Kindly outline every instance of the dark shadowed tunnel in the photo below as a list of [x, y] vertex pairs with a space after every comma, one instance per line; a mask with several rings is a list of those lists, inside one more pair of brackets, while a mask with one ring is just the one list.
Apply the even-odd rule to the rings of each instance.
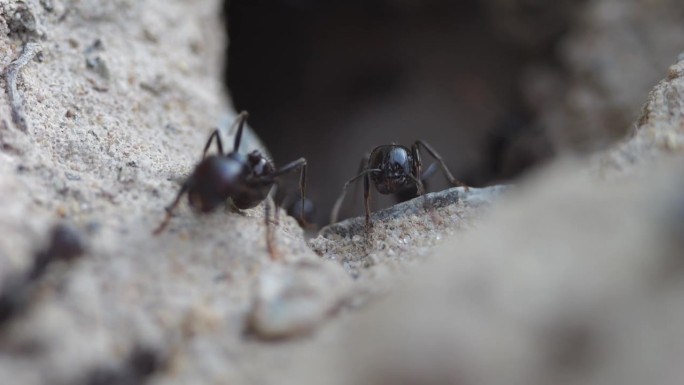
[[[318, 207], [318, 222], [325, 222], [332, 204], [345, 181], [356, 174], [361, 157], [374, 146], [396, 142], [409, 146], [417, 139], [428, 141], [445, 158], [454, 175], [469, 184], [480, 186], [512, 178], [554, 153], [543, 130], [531, 124], [535, 109], [523, 98], [520, 88], [522, 74], [532, 62], [555, 66], [554, 46], [569, 19], [569, 13], [558, 14], [563, 6], [551, 6], [534, 1], [518, 1], [523, 4], [514, 9], [497, 8], [498, 1], [467, 0], [398, 1], [394, 0], [356, 1], [277, 0], [269, 1], [233, 0], [227, 2], [229, 38], [227, 84], [236, 109], [250, 111], [252, 124], [280, 165], [303, 155], [310, 161], [308, 194]], [[447, 187], [439, 173], [430, 182], [430, 191]], [[373, 207], [377, 208], [393, 201], [375, 194]], [[510, 25], [502, 24], [501, 12], [510, 12]], [[361, 213], [360, 198], [354, 212], [347, 210], [346, 215]]]

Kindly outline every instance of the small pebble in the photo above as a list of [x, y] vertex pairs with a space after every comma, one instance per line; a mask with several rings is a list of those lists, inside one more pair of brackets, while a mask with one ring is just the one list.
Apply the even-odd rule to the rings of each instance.
[[298, 262], [292, 265], [274, 264], [263, 270], [258, 279], [253, 306], [250, 312], [248, 322], [249, 330], [259, 337], [267, 339], [284, 338], [302, 334], [313, 330], [327, 318], [340, 304], [350, 291], [351, 287], [351, 279], [337, 263], [314, 260]]

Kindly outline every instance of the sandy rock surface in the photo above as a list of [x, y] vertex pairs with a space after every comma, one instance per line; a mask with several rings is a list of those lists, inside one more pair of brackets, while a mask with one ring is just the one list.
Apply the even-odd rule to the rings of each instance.
[[20, 70], [16, 85], [26, 126], [16, 122], [12, 92], [0, 94], [0, 287], [33, 268], [35, 255], [53, 255], [48, 236], [54, 223], [69, 222], [86, 249], [79, 258], [58, 257], [26, 291], [27, 305], [0, 326], [0, 378], [9, 383], [34, 384], [223, 384], [227, 383], [330, 384], [410, 384], [681, 383], [684, 346], [679, 326], [684, 320], [682, 264], [684, 224], [682, 154], [684, 62], [676, 64], [651, 94], [632, 136], [590, 161], [563, 161], [538, 171], [514, 188], [454, 189], [426, 197], [434, 204], [427, 211], [422, 198], [374, 214], [375, 228], [366, 243], [361, 219], [350, 219], [325, 230], [308, 244], [293, 218], [282, 217], [275, 234], [279, 261], [267, 254], [262, 206], [239, 213], [227, 210], [199, 217], [183, 205], [165, 233], [153, 238], [150, 233], [163, 217], [163, 209], [197, 161], [210, 130], [219, 123], [226, 132], [231, 119], [220, 85], [220, 60], [225, 43], [218, 20], [219, 1], [4, 1], [0, 5], [0, 85], [5, 91], [12, 82], [6, 70], [30, 41], [41, 51]]
[[649, 95], [648, 101], [642, 108], [641, 115], [635, 124], [635, 128], [630, 134], [630, 138], [621, 142], [612, 150], [604, 154], [598, 155], [598, 170], [606, 177], [610, 176], [630, 174], [645, 163], [673, 154], [681, 154], [684, 149], [684, 98], [684, 56], [680, 56], [679, 62], [668, 69], [666, 78], [656, 85]]
[[[302, 376], [305, 383], [360, 384], [603, 384], [680, 383], [682, 379], [681, 360], [684, 354], [684, 338], [679, 327], [684, 321], [684, 279], [682, 267], [684, 252], [684, 154], [679, 144], [684, 134], [682, 80], [683, 62], [670, 67], [667, 78], [653, 89], [632, 135], [590, 161], [564, 160], [537, 172], [501, 198], [478, 225], [431, 248], [423, 264], [397, 280], [384, 300], [353, 318], [343, 319], [336, 329], [339, 345], [334, 354], [315, 357], [315, 369]], [[343, 373], [331, 379], [326, 373]], [[415, 256], [413, 249], [401, 257]]]
[[[4, 70], [20, 56], [27, 41], [41, 51], [18, 72], [17, 88], [27, 127], [15, 122], [6, 74], [0, 81], [0, 198], [0, 282], [6, 282], [30, 268], [34, 254], [46, 244], [51, 225], [66, 220], [80, 231], [89, 252], [69, 269], [57, 265], [32, 294], [28, 310], [2, 328], [0, 377], [16, 383], [84, 383], [111, 372], [127, 379], [126, 364], [137, 349], [144, 348], [164, 363], [168, 376], [180, 382], [191, 378], [222, 382], [240, 373], [224, 362], [240, 344], [255, 296], [252, 289], [261, 271], [274, 263], [266, 251], [263, 207], [237, 213], [226, 210], [202, 217], [194, 215], [184, 203], [166, 232], [155, 238], [151, 234], [180, 185], [198, 160], [211, 129], [221, 122], [226, 141], [232, 113], [226, 106], [220, 79], [221, 62], [225, 41], [218, 17], [221, 2], [147, 1], [55, 1], [50, 8], [41, 1], [5, 1], [0, 4], [0, 67]], [[276, 234], [278, 252], [284, 262], [309, 261], [306, 268], [325, 279], [330, 269], [306, 247], [300, 227], [290, 218], [283, 218]], [[299, 323], [311, 321], [304, 315], [284, 327], [299, 328]], [[246, 150], [257, 146], [247, 138]]]
[[334, 359], [320, 364], [319, 380], [327, 372], [348, 374], [328, 383], [351, 384], [637, 384], [649, 382], [676, 384], [682, 380], [681, 359], [684, 349], [684, 338], [678, 325], [684, 323], [684, 279], [682, 267], [684, 223], [682, 217], [684, 177], [681, 160], [654, 171], [651, 167], [638, 178], [607, 185], [590, 176], [578, 174], [576, 164], [554, 166], [497, 205], [494, 213], [465, 236], [449, 239], [434, 248], [430, 260], [410, 274], [387, 299], [344, 326], [340, 340], [342, 352]]
[[604, 148], [630, 131], [633, 123], [640, 115], [639, 110], [654, 84], [664, 77], [667, 69], [684, 49], [682, 37], [684, 33], [684, 3], [676, 0], [587, 0], [578, 12], [566, 13], [575, 15], [575, 21], [557, 49], [558, 55], [563, 67], [563, 74], [545, 66], [531, 66], [529, 76], [523, 79], [525, 92], [530, 104], [539, 114], [538, 124], [547, 131], [553, 143], [561, 150], [569, 148], [583, 150]]
[[474, 227], [477, 221], [484, 216], [488, 207], [510, 188], [509, 186], [494, 186], [485, 188], [470, 188], [466, 191], [461, 187], [452, 188], [441, 192], [429, 193], [422, 198], [398, 204], [386, 209], [371, 214], [371, 229], [367, 231], [364, 217], [353, 218], [324, 227], [317, 238], [311, 240], [309, 244], [313, 251], [327, 259], [339, 261], [353, 277], [372, 272], [379, 265], [389, 268], [403, 268], [432, 253], [432, 247], [445, 238]]

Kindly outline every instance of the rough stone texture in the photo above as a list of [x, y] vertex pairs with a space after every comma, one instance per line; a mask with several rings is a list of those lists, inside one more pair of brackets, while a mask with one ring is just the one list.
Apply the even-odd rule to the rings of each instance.
[[569, 148], [586, 150], [605, 147], [628, 132], [633, 121], [638, 118], [638, 112], [652, 86], [662, 78], [670, 65], [684, 49], [684, 3], [677, 0], [589, 0], [584, 6], [568, 34], [564, 36], [558, 51], [563, 67], [562, 72], [547, 66], [531, 66], [527, 77], [522, 80], [530, 106], [540, 114], [538, 125], [547, 131], [553, 142], [561, 150]]
[[681, 154], [684, 148], [684, 56], [678, 63], [670, 67], [667, 74], [667, 78], [660, 82], [649, 94], [648, 102], [644, 106], [641, 115], [630, 138], [617, 145], [615, 149], [598, 156], [600, 162], [597, 170], [605, 176], [621, 175], [630, 173], [634, 167], [647, 161], [660, 158], [669, 154]]
[[[654, 88], [632, 135], [590, 161], [561, 161], [534, 174], [505, 196], [476, 227], [457, 237], [450, 237], [430, 250], [426, 263], [395, 282], [385, 300], [353, 319], [343, 319], [336, 331], [339, 353], [317, 357], [313, 364], [319, 371], [310, 371], [295, 380], [304, 383], [353, 384], [602, 384], [681, 383], [684, 339], [679, 327], [684, 321], [683, 237], [684, 231], [684, 147], [680, 145], [683, 133], [684, 95], [681, 81], [684, 68], [681, 62], [670, 68], [668, 77]], [[326, 373], [343, 373], [332, 378]]]
[[684, 177], [681, 160], [671, 165], [642, 169], [639, 177], [608, 185], [591, 176], [577, 173], [577, 164], [552, 167], [500, 203], [488, 218], [466, 236], [448, 239], [436, 247], [425, 267], [415, 270], [401, 282], [400, 288], [382, 303], [345, 325], [339, 339], [343, 352], [330, 362], [319, 363], [322, 373], [346, 373], [325, 383], [334, 384], [639, 384], [643, 383], [676, 384], [682, 381], [681, 357], [684, 352], [684, 338], [679, 327], [684, 321], [684, 245], [681, 238], [684, 233], [683, 199]]
[[[166, 232], [155, 238], [151, 234], [182, 181], [198, 160], [211, 128], [221, 121], [225, 132], [234, 115], [226, 105], [219, 75], [225, 42], [219, 20], [220, 1], [56, 1], [46, 8], [41, 1], [0, 1], [0, 8], [0, 152], [0, 284], [29, 269], [34, 254], [41, 249], [54, 222], [69, 221], [88, 238], [89, 252], [69, 268], [59, 265], [52, 268], [31, 297], [25, 313], [3, 327], [0, 348], [0, 382], [28, 384], [55, 383], [90, 383], [100, 377], [132, 378], [126, 364], [140, 346], [165, 360], [159, 382], [206, 383], [245, 382], [234, 361], [249, 361], [248, 352], [240, 348], [247, 328], [248, 314], [255, 301], [252, 289], [262, 270], [280, 262], [295, 274], [302, 263], [309, 275], [317, 274], [322, 279], [346, 276], [340, 266], [319, 260], [308, 248], [294, 219], [283, 218], [275, 236], [281, 261], [273, 262], [266, 251], [263, 207], [238, 213], [227, 210], [204, 216], [193, 215], [184, 202]], [[19, 56], [25, 41], [37, 42], [43, 52], [21, 69], [17, 83], [29, 129], [25, 133], [12, 121], [6, 86], [5, 68]], [[290, 327], [300, 331], [323, 318], [314, 308], [314, 323], [301, 315]], [[258, 146], [248, 135], [245, 150]], [[336, 304], [321, 303], [323, 313]]]
[[348, 374], [326, 382], [332, 384], [552, 384], [637, 384], [649, 382], [678, 385], [682, 378], [681, 359], [684, 355], [684, 337], [678, 328], [684, 321], [684, 278], [682, 266], [684, 223], [684, 156], [684, 95], [682, 91], [683, 62], [670, 67], [667, 78], [653, 89], [631, 136], [588, 162], [566, 161], [544, 169], [527, 179], [497, 204], [491, 214], [463, 236], [448, 238], [430, 250], [426, 266], [416, 269], [393, 286], [393, 291], [385, 301], [339, 328], [340, 354], [315, 362], [320, 371], [305, 378], [313, 383], [331, 372]]
[[339, 307], [350, 291], [350, 277], [335, 264], [317, 261], [304, 261], [291, 266], [275, 265], [264, 271], [259, 277], [255, 291], [254, 304], [249, 316], [249, 328], [260, 337], [269, 338], [281, 338], [288, 337], [313, 330], [318, 324]]
[[[458, 189], [432, 195], [436, 208], [423, 216], [422, 198], [376, 214], [378, 220], [370, 244], [357, 244], [360, 218], [341, 223], [312, 243], [318, 250], [352, 262], [359, 278], [352, 282], [339, 261], [325, 261], [310, 250], [293, 218], [284, 217], [275, 232], [280, 261], [272, 261], [266, 251], [262, 209], [194, 216], [184, 204], [165, 233], [156, 238], [149, 235], [183, 179], [197, 160], [211, 127], [228, 115], [219, 84], [219, 62], [224, 42], [218, 33], [218, 1], [4, 1], [0, 5], [0, 65], [3, 69], [18, 56], [25, 41], [39, 42], [43, 52], [21, 70], [18, 84], [29, 123], [26, 134], [13, 123], [6, 93], [0, 93], [0, 279], [4, 282], [28, 269], [36, 252], [42, 250], [53, 222], [69, 221], [86, 237], [87, 251], [77, 262], [52, 265], [31, 296], [26, 312], [0, 328], [0, 379], [13, 384], [93, 384], [104, 378], [144, 382], [149, 368], [158, 368], [149, 383], [408, 384], [456, 383], [461, 384], [576, 384], [681, 383], [684, 348], [680, 326], [684, 320], [682, 264], [684, 223], [681, 162], [662, 159], [682, 152], [682, 63], [673, 66], [667, 79], [655, 88], [632, 137], [588, 164], [566, 163], [542, 169], [506, 194], [480, 220], [480, 198], [500, 188], [474, 190], [468, 196]], [[265, 342], [261, 337], [294, 337]], [[405, 237], [418, 231], [431, 235]]]
[[[1, 93], [0, 140], [2, 144], [3, 222], [3, 239], [0, 248], [8, 260], [19, 261], [27, 255], [31, 238], [26, 232], [33, 232], [33, 239], [44, 232], [50, 221], [62, 217], [84, 224], [95, 216], [103, 227], [117, 227], [119, 231], [128, 231], [130, 215], [122, 215], [121, 208], [132, 206], [148, 226], [157, 220], [160, 206], [170, 199], [177, 183], [167, 179], [182, 179], [196, 161], [210, 129], [224, 112], [219, 79], [220, 66], [217, 60], [225, 42], [211, 30], [219, 26], [214, 14], [219, 4], [198, 7], [193, 17], [189, 17], [182, 2], [164, 3], [124, 1], [102, 3], [92, 1], [57, 2], [50, 13], [36, 1], [26, 2], [3, 2], [0, 11], [0, 65], [3, 69], [21, 52], [22, 40], [6, 38], [14, 32], [9, 22], [16, 7], [27, 7], [42, 29], [40, 44], [43, 50], [41, 57], [26, 65], [21, 73], [19, 86], [29, 124], [29, 134], [20, 133], [12, 123], [5, 92]], [[89, 69], [87, 53], [97, 50], [100, 65], [108, 68], [108, 79]], [[157, 92], [152, 92], [145, 85], [155, 85]]]
[[473, 227], [475, 221], [484, 215], [483, 210], [492, 204], [507, 188], [503, 185], [485, 188], [471, 188], [466, 192], [461, 186], [439, 192], [426, 194], [423, 198], [416, 199], [395, 205], [387, 209], [372, 213], [371, 218], [373, 226], [370, 232], [366, 231], [365, 218], [361, 217], [348, 219], [321, 229], [319, 236], [309, 242], [310, 247], [318, 254], [328, 259], [339, 261], [352, 276], [357, 277], [369, 268], [378, 265], [404, 267], [432, 252], [431, 248], [445, 238]]

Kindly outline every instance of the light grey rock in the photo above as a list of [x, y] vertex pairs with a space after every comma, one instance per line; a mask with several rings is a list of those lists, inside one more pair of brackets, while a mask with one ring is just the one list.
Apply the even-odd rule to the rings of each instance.
[[684, 323], [684, 251], [681, 239], [684, 222], [682, 215], [684, 176], [681, 160], [672, 164], [641, 169], [640, 177], [613, 184], [598, 183], [595, 177], [570, 172], [577, 166], [553, 167], [524, 187], [525, 192], [498, 205], [494, 213], [466, 237], [449, 239], [433, 249], [433, 257], [421, 268], [415, 269], [387, 299], [345, 326], [339, 341], [347, 341], [340, 355], [321, 371], [349, 374], [333, 384], [528, 384], [601, 384], [676, 383], [682, 371], [677, 357], [684, 351], [684, 337], [675, 325]]
[[584, 2], [576, 19], [558, 46], [557, 50], [559, 59], [563, 64], [564, 72], [550, 76], [549, 72], [532, 70], [523, 83], [528, 102], [538, 113], [538, 123], [547, 133], [558, 150], [564, 152], [568, 149], [585, 151], [603, 149], [630, 132], [644, 102], [653, 85], [661, 79], [682, 49], [684, 41], [684, 3], [677, 0], [646, 1], [642, 0], [595, 0]]
[[290, 265], [274, 264], [265, 269], [258, 278], [253, 306], [249, 315], [249, 329], [262, 338], [278, 338], [289, 337], [311, 331], [334, 312], [341, 304], [343, 299], [349, 294], [351, 286], [351, 280], [338, 265], [329, 262], [316, 260], [298, 262]]
[[499, 197], [512, 187], [508, 186], [493, 186], [484, 188], [471, 188], [467, 191], [460, 187], [432, 193], [371, 213], [372, 229], [367, 232], [364, 217], [351, 218], [328, 226], [322, 229], [319, 236], [308, 243], [314, 251], [325, 258], [338, 261], [356, 278], [363, 270], [378, 264], [392, 264], [399, 261], [410, 262], [428, 253], [429, 248], [437, 244], [446, 237], [460, 231], [472, 228], [474, 224]]
[[596, 156], [597, 164], [595, 171], [604, 177], [609, 179], [630, 174], [644, 164], [649, 164], [671, 156], [684, 154], [684, 98], [684, 62], [680, 61], [669, 68], [667, 72], [667, 77], [655, 86], [648, 96], [647, 103], [643, 106], [641, 116], [635, 125], [630, 137], [625, 139], [609, 150]]
[[[276, 247], [282, 259], [275, 263], [266, 252], [263, 208], [195, 216], [183, 202], [165, 234], [150, 236], [183, 179], [194, 167], [211, 130], [228, 115], [221, 127], [226, 142], [232, 114], [222, 93], [221, 59], [226, 42], [218, 18], [222, 1], [59, 0], [53, 2], [0, 0], [0, 68], [5, 68], [20, 54], [25, 38], [41, 37], [42, 57], [23, 67], [17, 84], [31, 128], [27, 134], [14, 127], [7, 92], [0, 93], [0, 279], [27, 269], [53, 223], [66, 219], [85, 231], [89, 248], [76, 265], [66, 266], [58, 281], [46, 280], [29, 307], [0, 330], [0, 382], [24, 384], [75, 383], [97, 368], [121, 368], [137, 346], [150, 347], [168, 362], [149, 381], [155, 384], [277, 384], [434, 383], [482, 381], [488, 383], [656, 383], [681, 383], [682, 265], [682, 187], [675, 166], [659, 166], [661, 159], [682, 153], [682, 62], [672, 68], [667, 79], [656, 87], [633, 136], [607, 152], [588, 174], [584, 164], [544, 169], [508, 191], [503, 187], [447, 191], [427, 196], [435, 208], [425, 211], [422, 198], [375, 214], [375, 228], [366, 240], [362, 219], [352, 219], [329, 228], [311, 243], [318, 253], [337, 262], [316, 260], [294, 219], [284, 216], [275, 228]], [[105, 90], [91, 80], [83, 50], [99, 38], [104, 42], [109, 81]], [[13, 34], [8, 18], [24, 3], [35, 20], [22, 35]], [[603, 358], [587, 371], [576, 352], [590, 352]], [[245, 335], [248, 326], [260, 337], [298, 336], [273, 343]], [[339, 263], [359, 279], [351, 280]], [[246, 149], [260, 146], [251, 140]]]

